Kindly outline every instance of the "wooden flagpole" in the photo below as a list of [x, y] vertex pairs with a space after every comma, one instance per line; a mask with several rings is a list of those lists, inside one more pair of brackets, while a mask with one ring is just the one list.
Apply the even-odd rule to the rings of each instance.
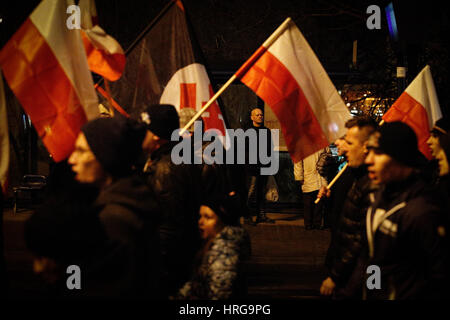
[[114, 109], [112, 101], [111, 93], [110, 91], [108, 79], [104, 78], [105, 86], [108, 97], [107, 99], [109, 103], [111, 116], [114, 116]]
[[[334, 184], [347, 168], [348, 166], [348, 161], [344, 166], [334, 178], [326, 187], [327, 191], [328, 189], [329, 191]], [[315, 200], [315, 204], [317, 204], [321, 199], [322, 198], [318, 198]]]

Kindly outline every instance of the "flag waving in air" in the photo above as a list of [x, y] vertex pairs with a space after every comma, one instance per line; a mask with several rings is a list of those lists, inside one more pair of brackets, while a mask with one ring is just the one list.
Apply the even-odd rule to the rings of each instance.
[[56, 162], [64, 159], [72, 152], [75, 140], [83, 124], [88, 120], [98, 116], [98, 99], [95, 91], [91, 74], [89, 70], [80, 32], [76, 29], [69, 30], [66, 23], [67, 17], [66, 11], [69, 5], [73, 5], [73, 1], [53, 0], [43, 0], [2, 49], [0, 53], [0, 63], [4, 76], [12, 90], [31, 119], [38, 134]]
[[105, 32], [98, 24], [97, 12], [94, 0], [80, 0], [79, 5], [81, 13], [81, 18], [82, 36], [90, 70], [102, 76], [109, 81], [117, 81], [121, 76], [125, 67], [126, 60], [124, 52], [119, 43]]
[[395, 102], [384, 115], [382, 119], [387, 122], [400, 121], [409, 125], [415, 132], [417, 136], [419, 149], [429, 160], [432, 158], [431, 151], [426, 142], [430, 135], [430, 130], [436, 121], [443, 117], [442, 115], [430, 68], [427, 64]]
[[299, 161], [319, 150], [327, 146], [333, 141], [344, 134], [346, 120], [350, 119], [351, 115], [323, 67], [297, 26], [288, 18], [236, 73], [235, 76], [251, 89], [269, 105], [279, 120], [288, 150], [294, 163]]
[[[179, 112], [182, 108], [191, 108], [197, 111], [208, 101], [213, 94], [212, 87], [206, 69], [193, 45], [193, 37], [189, 30], [183, 5], [180, 1], [173, 1], [170, 6], [153, 26], [145, 33], [127, 55], [127, 65], [121, 79], [111, 84], [111, 94], [115, 101], [130, 113], [138, 113], [150, 104], [173, 104]], [[202, 116], [206, 129], [214, 128], [220, 130], [223, 136], [225, 133], [225, 127], [222, 114], [216, 102]]]

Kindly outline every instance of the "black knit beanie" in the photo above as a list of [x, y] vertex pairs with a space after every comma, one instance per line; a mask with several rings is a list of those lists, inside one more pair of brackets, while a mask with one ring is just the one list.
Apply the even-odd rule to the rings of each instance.
[[380, 136], [378, 140], [379, 148], [383, 153], [387, 154], [399, 162], [411, 167], [420, 167], [426, 164], [427, 161], [425, 157], [419, 150], [417, 137], [414, 131], [406, 123], [396, 121], [398, 122], [389, 122], [382, 125], [379, 130]]
[[146, 132], [145, 126], [141, 125], [137, 121], [120, 116], [116, 116], [111, 118], [98, 118], [87, 123], [83, 126], [81, 130], [84, 134], [91, 149], [95, 156], [102, 166], [105, 171], [115, 177], [121, 177], [131, 172], [132, 167], [136, 162], [140, 153], [142, 152], [142, 145]]
[[173, 105], [163, 104], [156, 104], [154, 105], [150, 105], [141, 115], [141, 121], [147, 125], [147, 129], [151, 131], [154, 134], [163, 139], [170, 141], [172, 134], [175, 130], [180, 128], [179, 117], [178, 113]]
[[450, 130], [450, 122], [448, 118], [446, 117], [440, 118], [442, 119], [437, 120], [434, 126], [431, 130], [433, 132], [437, 134], [438, 136], [444, 134], [448, 133]]

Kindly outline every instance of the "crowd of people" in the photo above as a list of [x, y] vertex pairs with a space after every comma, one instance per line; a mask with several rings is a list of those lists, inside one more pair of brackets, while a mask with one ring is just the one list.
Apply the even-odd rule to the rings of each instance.
[[[249, 234], [241, 225], [241, 216], [246, 223], [271, 222], [265, 215], [264, 192], [265, 177], [258, 174], [258, 164], [251, 166], [248, 191], [243, 185], [242, 167], [219, 164], [173, 164], [171, 154], [176, 142], [171, 141], [172, 132], [180, 128], [180, 117], [173, 105], [152, 105], [139, 115], [139, 119], [126, 118], [121, 115], [101, 117], [86, 123], [77, 137], [74, 150], [66, 162], [55, 163], [50, 174], [46, 200], [25, 224], [25, 241], [34, 255], [33, 270], [45, 280], [49, 297], [106, 297], [162, 299], [201, 299], [205, 300], [243, 298], [246, 294], [245, 261], [252, 255]], [[352, 117], [346, 124], [346, 134], [335, 141], [339, 157], [349, 165], [331, 189], [326, 186], [342, 166], [339, 162], [326, 167], [322, 158], [329, 150], [316, 152], [294, 166], [295, 178], [302, 183], [306, 229], [322, 228], [320, 207], [314, 203], [317, 198], [326, 201], [331, 238], [325, 262], [327, 274], [320, 287], [320, 294], [337, 299], [391, 299], [448, 298], [449, 242], [449, 195], [450, 123], [444, 118], [437, 122], [428, 141], [434, 160], [429, 162], [419, 150], [416, 135], [408, 125], [400, 122], [385, 123], [381, 127], [369, 116]], [[67, 267], [74, 265], [82, 271], [81, 290], [67, 290]], [[251, 115], [253, 129], [265, 130], [261, 108], [255, 108]], [[247, 199], [256, 199], [256, 220], [252, 221]]]
[[418, 148], [417, 135], [407, 124], [400, 122], [383, 123], [380, 127], [370, 117], [354, 117], [346, 123], [347, 133], [335, 143], [348, 164], [348, 168], [331, 189], [323, 188], [319, 191], [318, 198], [334, 195], [331, 205], [333, 214], [332, 235], [325, 263], [328, 272], [320, 287], [320, 293], [338, 300], [345, 299], [376, 299], [383, 300], [406, 299], [448, 299], [449, 269], [448, 261], [449, 247], [448, 234], [449, 220], [448, 155], [449, 123], [444, 117], [436, 123], [427, 142], [435, 159], [429, 162]]
[[[181, 127], [178, 114], [173, 105], [152, 105], [140, 114], [139, 120], [119, 116], [98, 118], [85, 124], [77, 138], [74, 150], [66, 163], [56, 163], [50, 175], [47, 201], [27, 220], [25, 228], [26, 243], [35, 256], [33, 270], [47, 280], [49, 297], [109, 297], [163, 299], [223, 299], [238, 298], [246, 293], [246, 282], [242, 264], [251, 254], [250, 238], [239, 220], [243, 211], [240, 188], [236, 186], [226, 165], [185, 164], [175, 165], [171, 159], [171, 151], [175, 144], [171, 139], [172, 133]], [[81, 290], [68, 290], [66, 284], [67, 277], [66, 268], [71, 265], [79, 266], [81, 273]]]

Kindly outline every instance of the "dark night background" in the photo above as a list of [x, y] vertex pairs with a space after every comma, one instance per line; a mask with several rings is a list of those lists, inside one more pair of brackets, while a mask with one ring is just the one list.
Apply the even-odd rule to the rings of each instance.
[[[374, 107], [368, 110], [373, 113], [381, 101], [385, 101], [384, 111], [395, 100], [408, 84], [426, 64], [430, 65], [443, 115], [448, 114], [449, 96], [449, 9], [432, 2], [393, 1], [399, 34], [399, 40], [390, 39], [384, 7], [391, 1], [347, 0], [343, 1], [331, 0], [249, 0], [245, 1], [231, 0], [184, 0], [183, 3], [202, 52], [217, 90], [287, 17], [291, 17], [309, 42], [337, 89], [342, 90], [343, 99], [351, 108], [359, 103], [361, 96], [370, 89], [370, 94], [378, 99]], [[97, 0], [96, 4], [100, 26], [118, 41], [126, 51], [143, 30], [157, 17], [159, 12], [168, 4], [169, 0], [138, 1], [112, 0]], [[32, 142], [34, 131], [30, 126], [23, 128], [23, 112], [8, 92], [9, 101], [8, 112], [12, 149], [11, 164], [12, 182], [17, 181], [23, 174], [39, 170], [39, 162], [48, 162], [48, 155], [41, 143], [37, 149]], [[0, 48], [4, 45], [37, 5], [39, 0], [27, 1], [3, 1], [0, 5]], [[237, 85], [223, 93], [221, 105], [231, 127], [236, 127], [242, 117], [242, 105], [246, 108], [256, 103], [256, 96], [248, 96], [250, 91], [242, 85]], [[381, 30], [369, 30], [365, 24], [370, 15], [366, 13], [367, 7], [375, 4], [381, 8]], [[401, 84], [396, 77], [396, 66], [407, 67], [406, 80]], [[357, 64], [352, 63], [353, 43], [356, 39], [358, 45]], [[288, 170], [292, 166], [287, 156]], [[33, 159], [37, 153], [38, 160]]]
[[[395, 53], [394, 60], [405, 56], [408, 83], [428, 62], [431, 66], [443, 110], [448, 104], [448, 94], [446, 88], [448, 83], [449, 17], [449, 10], [438, 5], [433, 1], [421, 2], [403, 1], [393, 1], [399, 32], [399, 42], [390, 41], [384, 9], [388, 1], [347, 0], [343, 1], [323, 0], [249, 0], [245, 1], [231, 0], [185, 0], [183, 2], [210, 70], [215, 74], [219, 71], [234, 72], [288, 16], [292, 18], [305, 36], [336, 84], [354, 82], [379, 82], [390, 75], [382, 74], [388, 61], [386, 50], [391, 49]], [[114, 0], [96, 0], [100, 26], [121, 43], [124, 49], [128, 48], [133, 41], [158, 14], [170, 0], [136, 1]], [[9, 39], [40, 1], [5, 1], [0, 6], [0, 14], [3, 21], [0, 25], [0, 47]], [[366, 21], [369, 16], [366, 12], [367, 6], [377, 4], [381, 9], [382, 22], [380, 30], [367, 30]], [[354, 40], [358, 40], [358, 62], [356, 68], [351, 68], [352, 44]]]

